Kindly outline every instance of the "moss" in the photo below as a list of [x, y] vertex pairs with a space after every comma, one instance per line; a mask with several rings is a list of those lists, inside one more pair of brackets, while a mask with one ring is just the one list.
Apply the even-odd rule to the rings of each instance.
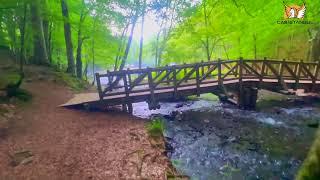
[[320, 131], [318, 128], [316, 139], [313, 144], [311, 149], [310, 150], [307, 157], [304, 162], [296, 178], [298, 180], [315, 180], [320, 179]]
[[218, 96], [215, 95], [210, 93], [206, 93], [208, 94], [201, 94], [200, 97], [194, 96], [189, 96], [188, 99], [191, 100], [196, 100], [201, 99], [211, 101], [217, 101], [219, 100]]
[[58, 82], [61, 82], [70, 87], [74, 90], [77, 91], [81, 91], [88, 88], [88, 83], [84, 80], [79, 79], [66, 73], [60, 72], [55, 72], [56, 80], [57, 78]]
[[163, 121], [159, 118], [156, 118], [151, 121], [151, 122], [146, 125], [146, 127], [148, 134], [152, 137], [162, 137], [162, 134], [164, 130], [164, 125]]

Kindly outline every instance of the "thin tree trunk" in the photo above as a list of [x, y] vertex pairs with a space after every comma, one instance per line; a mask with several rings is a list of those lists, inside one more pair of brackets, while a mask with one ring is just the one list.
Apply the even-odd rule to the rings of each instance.
[[123, 58], [122, 57], [122, 61], [120, 65], [119, 70], [123, 70], [124, 67], [126, 63], [129, 52], [131, 45], [133, 37], [133, 34], [137, 20], [138, 16], [137, 18], [137, 14], [136, 17], [134, 17], [130, 33], [126, 47]]
[[25, 37], [25, 33], [26, 21], [27, 9], [27, 5], [28, 4], [24, 3], [24, 11], [23, 20], [21, 21], [20, 30], [21, 37], [20, 38], [21, 42], [20, 51], [20, 72], [23, 73], [24, 57], [24, 51]]
[[208, 30], [208, 21], [207, 8], [207, 4], [206, 0], [204, 2], [204, 17], [206, 32], [205, 46], [207, 58], [208, 62], [209, 61], [211, 60], [210, 49], [209, 39]]
[[71, 28], [69, 20], [69, 16], [68, 7], [66, 1], [67, 0], [61, 0], [62, 16], [63, 14], [64, 20], [64, 30], [66, 46], [67, 55], [68, 63], [67, 72], [73, 75], [74, 75], [75, 71], [75, 66], [73, 53], [73, 49], [71, 33]]
[[95, 50], [94, 52], [95, 46], [95, 30], [96, 26], [97, 16], [95, 16], [94, 19], [93, 27], [92, 40], [92, 45], [91, 49], [92, 53], [92, 66], [93, 78], [92, 87], [95, 83], [95, 78], [96, 80], [95, 73]]
[[48, 56], [50, 64], [52, 63], [52, 54], [53, 48], [52, 39], [53, 35], [52, 37], [53, 29], [53, 22], [51, 22], [49, 26], [49, 32], [48, 47]]
[[121, 55], [123, 50], [123, 46], [125, 43], [126, 36], [129, 25], [129, 22], [124, 28], [121, 35], [120, 42], [117, 53], [116, 58], [114, 69], [114, 71], [116, 71], [118, 67], [119, 61], [120, 60], [122, 56]]
[[254, 46], [253, 48], [254, 52], [254, 58], [256, 61], [257, 57], [257, 35], [255, 34], [253, 34]]
[[223, 40], [223, 46], [225, 54], [226, 54], [227, 60], [229, 60], [229, 56], [224, 42]]
[[84, 21], [85, 17], [84, 10], [81, 11], [81, 12], [79, 24], [78, 35], [78, 43], [76, 59], [76, 74], [79, 79], [83, 78], [82, 77], [82, 45], [85, 38], [82, 38], [82, 24]]
[[146, 0], [144, 0], [143, 11], [141, 26], [141, 31], [140, 44], [139, 59], [139, 69], [143, 68], [142, 67], [142, 63], [143, 47], [143, 41], [144, 25], [145, 12], [146, 4]]
[[158, 60], [159, 54], [159, 43], [161, 31], [161, 27], [157, 34], [156, 42], [156, 46], [155, 61], [155, 66], [159, 66]]
[[[133, 17], [133, 19], [131, 27], [130, 33], [126, 47], [123, 58], [122, 59], [119, 69], [119, 71], [123, 70], [125, 66], [127, 59], [130, 49], [133, 37], [133, 34], [135, 27], [138, 17], [138, 13], [136, 11], [135, 17]], [[120, 81], [122, 77], [118, 76], [117, 77], [114, 81], [111, 86], [114, 85], [118, 84]]]
[[31, 2], [31, 11], [33, 28], [34, 44], [34, 57], [36, 62], [40, 64], [45, 64], [45, 65], [49, 64], [48, 56], [47, 53], [45, 40], [44, 35], [42, 20], [40, 15], [39, 2], [40, 1], [36, 0]]

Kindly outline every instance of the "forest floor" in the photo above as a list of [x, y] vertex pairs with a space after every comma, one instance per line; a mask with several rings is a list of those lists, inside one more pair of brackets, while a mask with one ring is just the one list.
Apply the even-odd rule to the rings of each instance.
[[[7, 117], [12, 119], [8, 131], [5, 136], [0, 136], [0, 179], [120, 179], [139, 179], [143, 178], [154, 179], [164, 179], [168, 161], [162, 151], [153, 146], [145, 129], [146, 121], [123, 113], [109, 112], [90, 112], [82, 110], [68, 109], [57, 106], [72, 98], [74, 92], [69, 88], [57, 82], [49, 69], [41, 67], [31, 66], [26, 68], [26, 81], [22, 84], [22, 88], [30, 92], [33, 97], [31, 101], [26, 103], [20, 103], [0, 104], [0, 106], [13, 109], [13, 113]], [[19, 159], [23, 162], [16, 162], [20, 154], [27, 154], [25, 159]]]

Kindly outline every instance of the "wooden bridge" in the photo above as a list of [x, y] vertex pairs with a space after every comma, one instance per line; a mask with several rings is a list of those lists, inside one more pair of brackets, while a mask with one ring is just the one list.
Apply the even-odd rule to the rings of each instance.
[[297, 89], [303, 89], [308, 92], [317, 92], [320, 88], [320, 82], [319, 75], [320, 63], [308, 62], [297, 62], [282, 60], [268, 60], [265, 58], [262, 60], [245, 60], [241, 58], [238, 60], [221, 60], [191, 64], [176, 65], [152, 68], [125, 70], [110, 72], [109, 71], [105, 74], [96, 74], [98, 90], [98, 94], [91, 94], [91, 98], [82, 96], [81, 101], [91, 103], [98, 102], [107, 106], [122, 105], [125, 110], [132, 112], [132, 103], [144, 101], [148, 102], [150, 109], [160, 108], [159, 101], [178, 99], [193, 95], [199, 95], [205, 93], [212, 93], [216, 95], [223, 101], [228, 101], [233, 103], [244, 109], [254, 109], [256, 104], [258, 90], [263, 89], [286, 94], [294, 94]]

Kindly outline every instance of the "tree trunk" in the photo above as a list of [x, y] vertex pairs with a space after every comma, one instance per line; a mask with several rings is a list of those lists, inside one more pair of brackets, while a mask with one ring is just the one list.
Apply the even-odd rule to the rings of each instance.
[[208, 18], [207, 11], [207, 7], [206, 3], [207, 4], [206, 0], [204, 2], [204, 17], [206, 32], [205, 47], [206, 51], [207, 61], [210, 61], [211, 59], [210, 46], [209, 42], [208, 27]]
[[96, 80], [95, 73], [95, 50], [94, 52], [95, 44], [95, 30], [96, 26], [97, 16], [95, 16], [94, 19], [93, 27], [92, 40], [92, 48], [91, 46], [92, 50], [91, 48], [92, 54], [92, 70], [93, 78], [92, 87], [95, 83], [95, 78]]
[[114, 69], [114, 71], [116, 71], [118, 67], [119, 61], [121, 58], [122, 57], [121, 54], [123, 50], [123, 46], [125, 43], [126, 36], [129, 25], [129, 22], [124, 28], [121, 35], [120, 42], [117, 53], [116, 58]]
[[146, 0], [144, 0], [143, 11], [141, 26], [141, 31], [140, 44], [139, 59], [139, 69], [143, 68], [142, 67], [142, 63], [143, 47], [143, 40], [144, 24], [145, 12], [146, 4]]
[[27, 5], [28, 4], [24, 3], [24, 13], [23, 18], [20, 24], [20, 33], [21, 35], [20, 39], [21, 43], [20, 48], [20, 72], [23, 73], [24, 57], [24, 52], [25, 36], [26, 19], [27, 11]]
[[[135, 17], [133, 17], [132, 25], [131, 26], [130, 35], [128, 39], [128, 40], [124, 54], [123, 58], [122, 59], [121, 64], [119, 68], [119, 71], [123, 70], [125, 66], [129, 52], [131, 45], [133, 37], [133, 34], [135, 27], [138, 17], [138, 13], [136, 11]], [[117, 77], [114, 81], [111, 86], [115, 85], [119, 83], [122, 77], [118, 76]]]
[[82, 53], [81, 55], [82, 49], [82, 44], [83, 40], [82, 39], [78, 39], [77, 55], [76, 58], [76, 72], [77, 78], [81, 79], [82, 77]]
[[128, 40], [124, 54], [123, 58], [122, 59], [121, 66], [120, 64], [119, 70], [123, 70], [124, 67], [126, 63], [129, 52], [131, 45], [133, 37], [133, 34], [137, 20], [138, 16], [137, 18], [137, 14], [136, 17], [134, 17], [132, 24], [132, 25], [129, 38], [128, 39]]
[[53, 48], [52, 39], [53, 35], [52, 37], [53, 29], [53, 23], [52, 21], [49, 25], [49, 32], [48, 47], [48, 56], [50, 64], [52, 63], [52, 54]]
[[33, 28], [34, 46], [34, 56], [36, 63], [48, 65], [49, 63], [46, 47], [44, 35], [42, 17], [41, 19], [40, 12], [39, 1], [37, 0], [31, 2], [31, 11]]
[[158, 60], [159, 54], [159, 42], [160, 44], [159, 40], [160, 41], [161, 27], [160, 28], [160, 29], [157, 34], [156, 42], [156, 46], [155, 59], [155, 65], [156, 67], [159, 66]]
[[84, 10], [82, 9], [80, 16], [79, 26], [78, 31], [78, 43], [76, 59], [76, 74], [79, 79], [83, 78], [82, 77], [82, 45], [85, 38], [82, 38], [82, 25], [84, 21], [85, 17]]
[[75, 66], [73, 53], [73, 49], [71, 33], [71, 28], [69, 20], [69, 16], [68, 7], [66, 1], [67, 0], [61, 0], [62, 16], [63, 14], [64, 20], [64, 30], [66, 46], [67, 55], [68, 63], [67, 72], [73, 75], [74, 75], [75, 71]]
[[311, 52], [313, 61], [320, 61], [320, 30], [317, 30], [317, 31], [313, 39], [312, 38], [312, 43]]
[[254, 52], [254, 58], [256, 61], [257, 57], [257, 35], [255, 34], [253, 34], [254, 46], [253, 48]]

